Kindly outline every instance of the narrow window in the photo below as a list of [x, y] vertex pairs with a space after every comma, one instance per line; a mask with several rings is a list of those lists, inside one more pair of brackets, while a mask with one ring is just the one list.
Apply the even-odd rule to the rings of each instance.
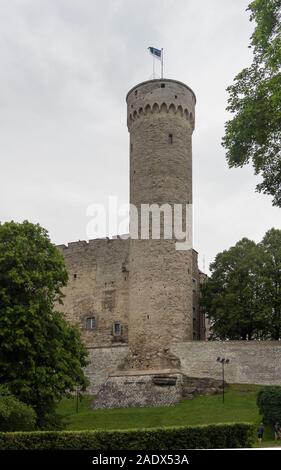
[[193, 309], [193, 322], [196, 318], [196, 310], [194, 306]]
[[193, 291], [196, 291], [197, 287], [197, 281], [194, 277], [192, 280], [192, 285]]
[[133, 144], [131, 142], [130, 147], [132, 153], [133, 150]]
[[121, 323], [119, 322], [114, 322], [113, 328], [113, 332], [114, 336], [120, 336], [121, 334]]
[[165, 84], [162, 83], [161, 86], [161, 88], [165, 88]]
[[135, 94], [136, 97], [138, 93], [138, 90], [135, 90], [134, 94]]
[[175, 99], [177, 99], [177, 95], [175, 95]]
[[74, 277], [75, 280], [77, 278], [77, 274], [74, 274], [73, 278]]
[[96, 329], [96, 318], [94, 317], [89, 317], [87, 318], [86, 319], [86, 325], [85, 325], [87, 330], [92, 330]]
[[169, 134], [169, 144], [173, 144], [173, 134]]

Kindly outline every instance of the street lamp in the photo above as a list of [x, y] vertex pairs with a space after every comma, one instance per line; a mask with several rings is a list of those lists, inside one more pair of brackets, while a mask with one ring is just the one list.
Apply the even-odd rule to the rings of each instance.
[[222, 365], [222, 377], [223, 393], [223, 404], [224, 402], [224, 387], [225, 389], [224, 385], [225, 381], [224, 383], [224, 365], [229, 363], [230, 361], [230, 360], [223, 357], [218, 357], [217, 360], [218, 363], [219, 361]]

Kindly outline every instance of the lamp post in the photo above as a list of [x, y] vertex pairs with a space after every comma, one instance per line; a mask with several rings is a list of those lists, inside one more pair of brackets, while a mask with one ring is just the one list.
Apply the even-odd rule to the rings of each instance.
[[225, 390], [224, 383], [225, 383], [224, 380], [224, 365], [229, 363], [230, 361], [230, 360], [223, 357], [218, 357], [217, 360], [218, 363], [219, 361], [222, 365], [222, 377], [223, 393], [223, 404], [224, 402], [224, 388]]

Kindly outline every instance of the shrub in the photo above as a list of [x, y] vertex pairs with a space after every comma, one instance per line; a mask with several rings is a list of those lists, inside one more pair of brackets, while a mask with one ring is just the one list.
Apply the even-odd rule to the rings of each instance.
[[222, 448], [232, 448], [251, 447], [254, 437], [254, 429], [252, 424], [244, 423], [238, 424], [225, 424], [190, 427], [156, 428], [144, 430], [112, 431], [65, 431], [61, 432], [57, 431], [49, 432], [43, 431], [24, 433], [0, 433], [0, 450], [48, 450], [52, 449], [61, 450], [67, 449], [76, 450], [162, 450]]
[[273, 425], [273, 424], [278, 422], [281, 423], [281, 387], [267, 387], [260, 390], [257, 396], [257, 405], [259, 409], [260, 414], [263, 415], [263, 419], [265, 423]]
[[[36, 414], [33, 408], [20, 401], [12, 395], [8, 394], [6, 395], [0, 394], [0, 431], [30, 431], [34, 429], [36, 420]], [[4, 393], [2, 390], [0, 393]]]

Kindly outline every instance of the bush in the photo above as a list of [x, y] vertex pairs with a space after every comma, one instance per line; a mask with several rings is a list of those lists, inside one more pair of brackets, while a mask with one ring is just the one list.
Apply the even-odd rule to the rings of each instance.
[[[36, 414], [33, 408], [20, 401], [12, 395], [8, 394], [6, 395], [0, 394], [0, 431], [30, 431], [35, 428], [36, 418]], [[4, 393], [2, 390], [0, 393]]]
[[265, 423], [272, 425], [276, 423], [281, 423], [281, 387], [267, 387], [260, 390], [257, 396], [257, 405], [259, 409], [260, 414], [263, 415], [263, 419]]
[[53, 449], [60, 450], [68, 449], [73, 450], [160, 450], [224, 448], [232, 448], [251, 447], [254, 439], [254, 428], [252, 424], [244, 423], [239, 424], [225, 424], [190, 427], [157, 428], [145, 430], [111, 431], [65, 431], [61, 432], [57, 431], [49, 432], [44, 431], [24, 433], [0, 433], [0, 450], [49, 450]]

